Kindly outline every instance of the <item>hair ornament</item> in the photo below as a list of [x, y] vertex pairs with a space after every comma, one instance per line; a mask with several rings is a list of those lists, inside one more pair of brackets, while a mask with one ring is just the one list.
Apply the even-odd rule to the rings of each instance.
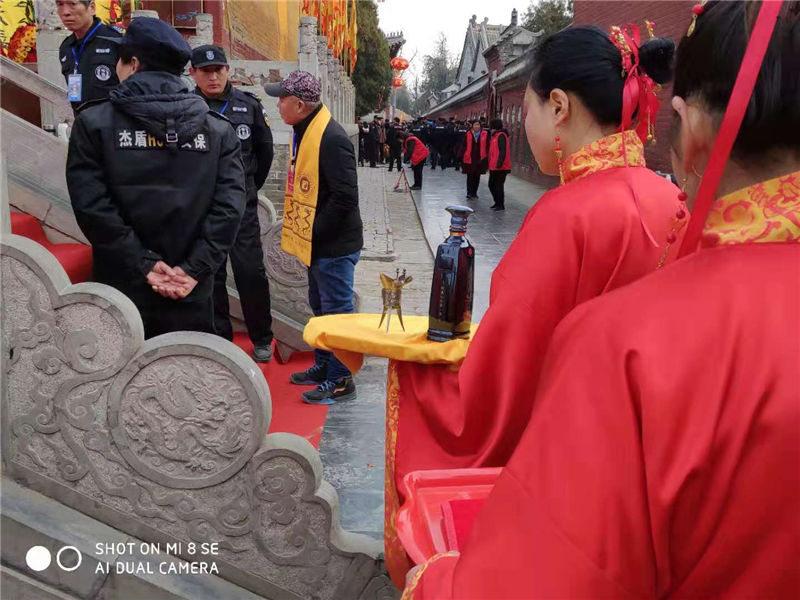
[[[641, 67], [639, 58], [640, 34], [637, 26], [628, 24], [623, 27], [617, 26], [611, 26], [609, 36], [611, 41], [620, 52], [622, 60], [622, 76], [624, 80], [623, 95], [623, 105], [620, 132], [632, 128], [634, 113], [638, 121], [636, 132], [643, 143], [647, 141], [655, 142], [655, 118], [660, 104], [656, 96], [657, 86]], [[652, 28], [648, 26], [648, 33]]]
[[648, 33], [649, 39], [654, 39], [655, 37], [654, 30], [655, 24], [654, 22], [649, 20], [645, 20], [645, 25]]
[[705, 5], [708, 0], [700, 0], [699, 4], [694, 5], [692, 10], [693, 14], [692, 20], [686, 35], [686, 37], [691, 37], [695, 30], [698, 17], [703, 14], [705, 9]]

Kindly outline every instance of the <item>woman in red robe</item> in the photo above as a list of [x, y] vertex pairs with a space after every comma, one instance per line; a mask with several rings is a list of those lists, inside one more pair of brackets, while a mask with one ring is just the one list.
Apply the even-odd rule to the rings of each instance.
[[694, 188], [722, 142], [716, 131], [727, 106], [741, 96], [744, 118], [704, 229], [700, 250], [633, 284], [578, 307], [557, 329], [549, 352], [529, 426], [472, 529], [461, 555], [437, 555], [413, 575], [403, 599], [423, 600], [521, 598], [795, 598], [800, 587], [800, 293], [800, 97], [800, 12], [797, 1], [784, 4], [753, 93], [731, 94], [749, 40], [770, 39], [754, 18], [771, 3], [709, 2], [678, 49], [673, 104], [678, 121], [673, 160], [676, 173]]
[[[437, 367], [403, 364], [398, 367], [399, 388], [403, 391], [396, 456], [398, 480], [412, 469], [502, 466], [507, 463], [529, 419], [541, 366], [553, 332], [559, 321], [578, 304], [651, 273], [668, 257], [688, 216], [678, 188], [645, 166], [644, 146], [657, 107], [650, 72], [659, 83], [669, 79], [674, 43], [670, 40], [654, 39], [639, 47], [619, 49], [606, 32], [594, 27], [572, 27], [550, 37], [539, 46], [526, 96], [526, 132], [537, 162], [543, 173], [562, 175], [563, 184], [543, 195], [528, 214], [518, 234], [493, 274], [489, 306], [458, 374]], [[623, 90], [635, 82], [635, 93], [630, 93], [630, 114], [623, 115]], [[638, 108], [638, 130], [630, 115]], [[627, 66], [625, 79], [621, 75], [623, 64]]]
[[644, 166], [644, 143], [650, 134], [658, 104], [654, 91], [655, 83], [670, 80], [674, 42], [655, 38], [639, 47], [637, 36], [611, 35], [595, 27], [571, 27], [552, 36], [538, 46], [526, 96], [526, 133], [535, 158], [543, 173], [561, 175], [564, 184], [542, 196], [528, 214], [518, 234], [493, 274], [489, 306], [459, 372], [440, 366], [393, 361], [387, 384], [387, 433], [386, 560], [395, 583], [407, 562], [396, 541], [395, 513], [404, 500], [401, 483], [406, 474], [414, 470], [503, 466], [509, 460], [530, 417], [542, 363], [555, 327], [576, 305], [649, 274], [675, 253], [688, 214], [677, 187]]

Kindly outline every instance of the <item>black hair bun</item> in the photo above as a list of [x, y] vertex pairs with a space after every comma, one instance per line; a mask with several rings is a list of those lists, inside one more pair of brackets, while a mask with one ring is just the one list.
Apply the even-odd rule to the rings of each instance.
[[672, 39], [664, 38], [654, 38], [644, 43], [639, 50], [639, 57], [640, 63], [645, 72], [658, 84], [663, 84], [668, 82], [672, 79], [673, 73], [673, 61], [675, 50], [675, 44]]

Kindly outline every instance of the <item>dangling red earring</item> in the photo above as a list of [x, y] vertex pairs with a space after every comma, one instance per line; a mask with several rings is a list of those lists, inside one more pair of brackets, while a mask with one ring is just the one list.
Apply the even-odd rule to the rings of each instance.
[[560, 145], [560, 136], [556, 134], [555, 141], [555, 152], [557, 159], [559, 173], [561, 185], [565, 183], [563, 167], [563, 152]]

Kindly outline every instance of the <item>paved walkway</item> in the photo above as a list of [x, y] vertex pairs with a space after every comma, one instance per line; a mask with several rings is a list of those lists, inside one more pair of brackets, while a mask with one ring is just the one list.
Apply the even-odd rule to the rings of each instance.
[[449, 232], [450, 215], [444, 209], [452, 204], [468, 206], [476, 211], [469, 219], [467, 236], [476, 249], [475, 293], [473, 311], [476, 320], [480, 320], [488, 307], [491, 275], [516, 234], [530, 208], [547, 189], [518, 177], [508, 176], [505, 185], [505, 211], [496, 212], [489, 209], [493, 202], [491, 194], [488, 189], [488, 175], [482, 176], [478, 192], [479, 200], [466, 200], [466, 175], [451, 169], [433, 171], [426, 166], [423, 176], [423, 190], [412, 192], [428, 243], [433, 253]]
[[394, 249], [393, 238], [386, 198], [383, 192], [383, 169], [365, 169], [361, 168], [359, 172], [360, 210], [363, 224], [364, 246], [361, 255], [361, 260], [369, 260], [390, 261], [394, 259]]
[[[381, 540], [383, 536], [385, 413], [385, 387], [387, 364], [385, 359], [367, 357], [363, 369], [356, 375], [357, 399], [332, 406], [329, 410], [319, 447], [326, 479], [336, 488], [339, 495], [341, 524], [347, 530], [366, 534]], [[378, 232], [386, 230], [385, 239], [393, 239], [391, 262], [367, 257], [359, 262], [355, 274], [355, 287], [361, 298], [361, 312], [380, 313], [382, 309], [380, 272], [394, 277], [396, 268], [405, 269], [415, 280], [403, 290], [403, 314], [414, 315], [427, 315], [433, 261], [410, 193], [393, 193], [391, 189], [396, 179], [383, 168], [358, 168], [360, 205], [365, 231], [365, 250], [369, 248], [368, 231]], [[381, 223], [381, 215], [389, 218]]]
[[[379, 274], [383, 272], [393, 277], [397, 268], [406, 270], [415, 280], [403, 290], [403, 315], [427, 315], [433, 267], [433, 252], [448, 233], [449, 215], [443, 208], [451, 204], [465, 204], [465, 176], [452, 170], [432, 172], [426, 168], [422, 193], [392, 192], [397, 176], [395, 172], [388, 173], [385, 167], [372, 168], [358, 168], [360, 205], [365, 231], [364, 259], [359, 262], [355, 276], [355, 287], [360, 296], [362, 312], [380, 313], [382, 309]], [[386, 359], [368, 358], [356, 378], [358, 397], [352, 401], [332, 406], [328, 413], [320, 445], [325, 477], [339, 492], [341, 524], [346, 529], [379, 538], [383, 537], [383, 513]], [[545, 190], [517, 177], [509, 177], [506, 184], [506, 210], [503, 214], [490, 211], [491, 197], [486, 186], [488, 177], [483, 177], [479, 191], [480, 200], [468, 202], [476, 211], [471, 220], [468, 236], [477, 249], [474, 311], [479, 319], [488, 305], [490, 275], [516, 233], [526, 213]]]

